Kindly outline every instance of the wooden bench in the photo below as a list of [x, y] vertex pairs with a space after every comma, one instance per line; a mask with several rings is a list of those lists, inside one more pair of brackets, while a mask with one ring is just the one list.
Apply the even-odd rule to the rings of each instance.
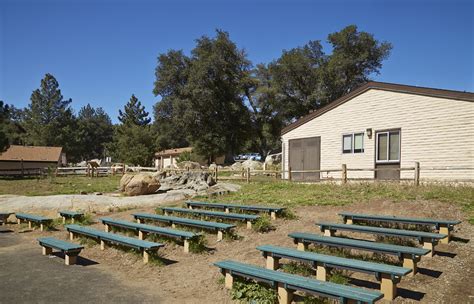
[[65, 265], [72, 265], [76, 264], [77, 257], [81, 251], [84, 247], [76, 244], [50, 237], [43, 238], [39, 238], [38, 241], [42, 249], [42, 255], [48, 255], [52, 254], [52, 248], [57, 249], [65, 254]]
[[2, 225], [6, 225], [9, 217], [11, 215], [15, 213], [7, 212], [5, 213], [0, 213], [0, 220], [2, 221]]
[[406, 275], [411, 272], [411, 269], [395, 266], [346, 258], [338, 257], [310, 252], [301, 251], [289, 248], [267, 245], [257, 247], [266, 259], [266, 265], [267, 269], [276, 270], [279, 268], [279, 260], [282, 258], [298, 261], [311, 263], [316, 270], [316, 279], [323, 281], [327, 281], [327, 274], [329, 269], [334, 268], [350, 270], [350, 271], [374, 274], [377, 280], [380, 281], [380, 290], [384, 295], [384, 299], [392, 300], [396, 297], [397, 291], [397, 285], [400, 281], [401, 277]]
[[226, 213], [230, 213], [230, 209], [245, 210], [259, 212], [264, 212], [269, 213], [272, 219], [276, 219], [278, 214], [287, 208], [277, 207], [266, 206], [244, 205], [240, 205], [224, 203], [214, 203], [194, 201], [186, 201], [185, 203], [188, 208], [192, 209], [195, 207], [213, 208], [218, 209], [223, 209]]
[[394, 237], [407, 238], [414, 238], [418, 240], [422, 244], [423, 248], [430, 250], [430, 253], [425, 256], [432, 257], [434, 253], [434, 248], [438, 241], [447, 237], [447, 235], [437, 233], [423, 232], [418, 231], [384, 228], [346, 224], [322, 223], [316, 223], [324, 234], [326, 236], [332, 236], [337, 230], [341, 230], [362, 233], [381, 235]]
[[71, 223], [74, 223], [76, 218], [81, 218], [85, 215], [84, 214], [83, 212], [69, 211], [58, 211], [59, 215], [62, 217], [63, 223], [64, 224], [66, 223], [66, 219], [69, 218], [71, 219]]
[[297, 233], [290, 233], [288, 236], [294, 239], [294, 242], [298, 244], [298, 250], [304, 251], [309, 243], [313, 243], [333, 247], [345, 248], [361, 250], [398, 256], [396, 257], [403, 261], [403, 267], [411, 269], [412, 271], [409, 275], [413, 275], [417, 273], [417, 263], [421, 256], [428, 254], [430, 251], [429, 249], [409, 247], [375, 242], [350, 239], [343, 238], [322, 236], [313, 234], [295, 232]]
[[253, 215], [233, 213], [219, 212], [214, 211], [198, 210], [188, 209], [184, 208], [166, 207], [158, 207], [163, 211], [165, 215], [169, 215], [169, 213], [181, 213], [194, 215], [201, 216], [213, 217], [232, 220], [246, 221], [247, 225], [247, 229], [251, 229], [253, 220], [254, 221], [260, 217], [257, 215]]
[[53, 219], [35, 215], [23, 213], [16, 213], [15, 215], [17, 219], [17, 223], [21, 225], [21, 221], [27, 221], [29, 229], [33, 228], [32, 227], [32, 222], [39, 223], [40, 225], [40, 230], [44, 232], [44, 226], [50, 224], [53, 220]]
[[100, 240], [101, 250], [105, 250], [105, 242], [108, 242], [129, 247], [140, 250], [143, 254], [143, 262], [146, 264], [149, 260], [149, 253], [153, 251], [157, 251], [159, 248], [164, 246], [164, 244], [146, 241], [111, 233], [106, 232], [82, 226], [76, 225], [65, 225], [66, 229], [69, 233], [70, 240], [74, 240], [75, 234], [83, 235], [94, 238]]
[[139, 224], [144, 220], [151, 220], [170, 224], [174, 229], [176, 224], [181, 225], [188, 226], [217, 231], [217, 240], [219, 241], [223, 239], [223, 232], [230, 232], [231, 229], [235, 228], [235, 225], [228, 224], [215, 222], [203, 221], [177, 217], [143, 213], [135, 213], [137, 214], [132, 214]]
[[376, 215], [362, 214], [345, 212], [338, 213], [343, 219], [346, 224], [352, 224], [358, 221], [370, 221], [392, 223], [410, 224], [415, 225], [434, 226], [437, 231], [441, 234], [447, 235], [448, 237], [441, 240], [440, 243], [447, 244], [451, 239], [451, 232], [456, 224], [460, 224], [462, 222], [458, 220], [448, 220], [425, 218], [420, 218], [400, 217], [390, 216]]
[[373, 303], [383, 297], [382, 293], [375, 291], [370, 291], [360, 288], [327, 282], [317, 280], [292, 274], [271, 270], [256, 266], [228, 260], [215, 263], [214, 265], [221, 268], [221, 272], [225, 275], [225, 287], [231, 290], [233, 283], [234, 277], [240, 277], [254, 280], [258, 282], [263, 282], [269, 284], [277, 289], [279, 297], [279, 304], [288, 304], [292, 302], [293, 294], [296, 291], [300, 291], [337, 300], [341, 303]]
[[142, 224], [109, 218], [99, 218], [105, 227], [105, 231], [108, 232], [110, 231], [110, 226], [120, 227], [121, 228], [130, 229], [138, 232], [139, 239], [144, 240], [147, 234], [155, 234], [168, 237], [176, 238], [182, 240], [184, 244], [184, 252], [189, 254], [189, 241], [200, 236], [198, 234], [191, 232], [173, 229], [160, 227], [149, 225]]

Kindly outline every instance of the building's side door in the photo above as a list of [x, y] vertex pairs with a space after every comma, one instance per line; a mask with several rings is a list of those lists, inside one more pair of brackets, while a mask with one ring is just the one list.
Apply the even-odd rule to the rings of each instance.
[[[292, 171], [320, 170], [320, 137], [313, 137], [311, 138], [295, 139], [289, 140], [289, 165]], [[292, 179], [302, 181], [316, 181], [320, 179], [320, 173], [317, 172], [313, 173], [292, 173]]]
[[375, 169], [376, 167], [375, 178], [378, 180], [400, 180], [400, 170], [399, 170], [401, 162], [401, 129], [392, 129], [390, 130], [376, 131], [375, 134], [375, 152], [376, 150], [375, 159]]

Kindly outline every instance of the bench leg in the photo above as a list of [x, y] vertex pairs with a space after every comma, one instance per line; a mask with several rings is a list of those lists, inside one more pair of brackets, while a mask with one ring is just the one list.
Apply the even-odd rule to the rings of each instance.
[[146, 238], [147, 234], [147, 233], [142, 231], [138, 231], [138, 237], [140, 240], [144, 240]]
[[230, 289], [232, 289], [233, 283], [233, 277], [231, 273], [226, 271], [225, 276], [225, 288]]
[[383, 295], [385, 300], [389, 300], [390, 301], [394, 300], [397, 295], [397, 287], [396, 285], [389, 274], [381, 274], [381, 279], [380, 290]]
[[270, 214], [270, 216], [272, 220], [276, 220], [277, 216], [276, 217], [276, 212], [275, 211], [271, 211]]
[[190, 205], [187, 207], [191, 210], [194, 208], [192, 207], [194, 206]]
[[308, 244], [303, 242], [298, 242], [297, 246], [297, 250], [302, 251], [306, 251], [308, 246]]
[[143, 250], [143, 263], [146, 264], [149, 262], [149, 256], [150, 254], [145, 250]]
[[403, 258], [403, 267], [408, 268], [412, 270], [412, 272], [407, 275], [411, 276], [414, 276], [417, 272], [417, 262], [409, 255], [404, 255]]
[[329, 229], [325, 229], [324, 232], [324, 236], [330, 237], [334, 236], [334, 231]]
[[317, 280], [323, 281], [327, 281], [327, 268], [321, 263], [317, 263], [316, 276]]
[[230, 209], [229, 208], [225, 208], [225, 213], [230, 213]]
[[48, 255], [52, 254], [52, 248], [46, 246], [42, 246], [42, 254], [44, 255]]
[[66, 222], [66, 217], [64, 216], [62, 216], [62, 223], [65, 224]]
[[164, 215], [167, 216], [169, 215], [168, 211], [164, 211]]
[[74, 224], [75, 222], [75, 218], [73, 217], [75, 216], [71, 217], [71, 223]]
[[172, 222], [171, 226], [174, 230], [176, 227], [177, 226], [173, 223]]
[[440, 226], [439, 233], [442, 234], [446, 234], [448, 237], [445, 238], [440, 240], [440, 243], [444, 244], [448, 244], [450, 242], [451, 238], [451, 232], [448, 226]]
[[75, 265], [77, 260], [77, 255], [73, 255], [65, 254], [65, 265]]
[[28, 221], [28, 228], [31, 229], [32, 229], [32, 222], [30, 221]]
[[190, 245], [189, 240], [185, 239], [184, 242], [184, 253], [189, 253], [189, 249], [190, 251], [189, 247]]
[[142, 220], [139, 218], [136, 219], [136, 220], [138, 224], [142, 224]]
[[278, 290], [279, 304], [291, 304], [293, 297], [293, 292], [289, 290], [284, 287], [284, 284], [278, 283]]
[[40, 231], [44, 231], [44, 224], [42, 223], [40, 223]]
[[222, 241], [223, 239], [223, 232], [222, 231], [218, 231], [217, 234], [217, 241]]
[[108, 233], [109, 231], [110, 233], [110, 226], [108, 224], [104, 224], [104, 231]]
[[100, 244], [101, 250], [105, 250], [105, 246], [106, 246], [105, 242], [102, 240], [100, 240]]
[[69, 232], [69, 238], [72, 242], [74, 240], [74, 236], [73, 232]]
[[17, 219], [17, 224], [20, 225], [21, 224], [21, 220], [19, 219]]
[[432, 240], [423, 240], [423, 248], [426, 249], [430, 250], [430, 252], [424, 256], [428, 257], [433, 257], [434, 253], [434, 244], [430, 241]]
[[247, 228], [248, 229], [252, 229], [252, 222], [251, 221], [247, 221], [247, 226], [246, 224]]
[[276, 258], [272, 256], [268, 255], [267, 254], [266, 261], [266, 268], [272, 270], [277, 270], [279, 267], [279, 258]]

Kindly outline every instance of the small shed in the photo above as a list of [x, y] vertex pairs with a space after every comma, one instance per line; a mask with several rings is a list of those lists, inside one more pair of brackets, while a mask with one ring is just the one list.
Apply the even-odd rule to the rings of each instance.
[[[183, 147], [185, 148], [180, 148], [168, 149], [160, 151], [155, 153], [155, 167], [159, 169], [170, 167], [177, 167], [177, 159], [184, 153], [192, 153], [194, 147]], [[216, 158], [215, 163], [219, 165], [224, 164], [225, 160], [225, 156], [221, 156]], [[198, 157], [197, 161], [202, 165], [208, 165], [207, 160], [203, 157]]]
[[66, 165], [66, 155], [62, 151], [62, 147], [32, 146], [11, 145], [6, 151], [0, 154], [0, 175], [19, 175], [24, 173], [26, 174], [35, 170], [42, 169], [50, 167], [54, 168], [61, 166]]
[[[291, 175], [292, 180], [317, 181], [323, 178], [340, 178], [340, 172], [323, 172], [326, 169], [340, 169], [344, 163], [349, 170], [349, 178], [368, 179], [395, 179], [412, 178], [415, 171], [401, 171], [400, 168], [411, 168], [418, 162], [421, 167], [420, 179], [442, 181], [474, 181], [474, 93], [422, 87], [378, 82], [369, 82], [327, 105], [297, 120], [282, 130], [282, 171], [301, 171]], [[284, 173], [284, 178], [289, 178], [288, 173]], [[303, 172], [320, 170], [321, 172]]]

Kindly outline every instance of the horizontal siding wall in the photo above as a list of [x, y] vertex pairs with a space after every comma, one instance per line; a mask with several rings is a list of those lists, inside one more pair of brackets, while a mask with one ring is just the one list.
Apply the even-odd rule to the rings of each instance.
[[[401, 167], [413, 167], [416, 161], [420, 162], [421, 169], [421, 179], [440, 180], [459, 180], [474, 179], [474, 170], [447, 170], [430, 171], [422, 169], [429, 167], [474, 167], [474, 103], [470, 102], [438, 98], [372, 89], [283, 135], [284, 158], [283, 165], [287, 171], [289, 160], [289, 149], [288, 140], [298, 138], [321, 136], [321, 169], [332, 169], [341, 168], [341, 164], [347, 164], [347, 168], [374, 168], [375, 148], [375, 134], [376, 130], [394, 129], [401, 128]], [[364, 153], [356, 154], [342, 154], [342, 135], [346, 133], [363, 132], [370, 127], [373, 131], [372, 139], [364, 135]], [[348, 172], [348, 178], [374, 178], [374, 172]], [[413, 178], [413, 171], [401, 173], [401, 178]], [[322, 172], [321, 177], [341, 177], [340, 173], [327, 174]]]

